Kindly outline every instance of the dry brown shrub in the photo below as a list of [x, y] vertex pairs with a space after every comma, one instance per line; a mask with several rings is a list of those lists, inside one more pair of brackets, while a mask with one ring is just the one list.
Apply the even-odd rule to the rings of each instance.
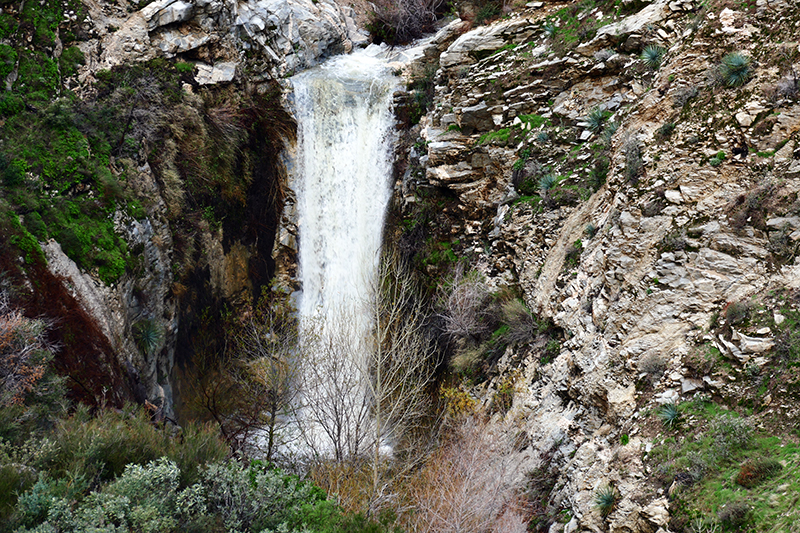
[[474, 418], [465, 418], [453, 431], [452, 435], [441, 447], [431, 454], [423, 467], [407, 485], [407, 511], [401, 518], [407, 531], [422, 533], [443, 533], [497, 531], [519, 532], [524, 520], [518, 509], [518, 493], [507, 480], [512, 472], [511, 458], [512, 446], [504, 432], [490, 431], [486, 424]]

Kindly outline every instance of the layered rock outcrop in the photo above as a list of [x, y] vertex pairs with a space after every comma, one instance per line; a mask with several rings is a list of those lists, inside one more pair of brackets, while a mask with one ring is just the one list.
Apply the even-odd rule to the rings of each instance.
[[[520, 470], [534, 470], [552, 459], [554, 442], [561, 470], [550, 504], [570, 510], [567, 522], [553, 525], [549, 531], [668, 531], [668, 494], [651, 485], [643, 459], [652, 446], [648, 436], [638, 435], [647, 424], [646, 412], [662, 403], [684, 401], [701, 392], [723, 397], [732, 393], [727, 380], [711, 371], [686, 368], [691, 355], [710, 346], [743, 365], [769, 365], [765, 353], [774, 345], [775, 327], [723, 335], [713, 324], [730, 303], [756, 298], [777, 287], [797, 286], [800, 268], [781, 242], [793, 250], [800, 147], [798, 88], [793, 73], [799, 70], [797, 36], [787, 25], [796, 15], [788, 2], [760, 2], [746, 13], [726, 8], [718, 15], [696, 3], [655, 0], [629, 16], [600, 8], [556, 12], [557, 6], [532, 9], [463, 35], [440, 56], [433, 109], [423, 121], [420, 135], [426, 145], [417, 169], [407, 173], [403, 190], [446, 190], [457, 198], [445, 209], [455, 213], [444, 232], [431, 225], [431, 239], [452, 242], [494, 286], [517, 285], [530, 308], [569, 332], [559, 355], [549, 362], [522, 345], [507, 352], [497, 367], [499, 375], [484, 393], [488, 400], [502, 383], [514, 382], [514, 406], [502, 417], [520, 426], [530, 444], [519, 454]], [[754, 58], [747, 82], [739, 89], [720, 77], [719, 63], [732, 49]], [[595, 493], [603, 486], [615, 486], [621, 498], [607, 518], [596, 510]], [[593, 30], [583, 42], [566, 42], [571, 17]], [[659, 65], [647, 65], [640, 54], [648, 44], [660, 52]], [[641, 386], [656, 361], [660, 369], [654, 386]], [[405, 212], [413, 214], [421, 199], [408, 193]], [[776, 34], [754, 43], [754, 34], [768, 28]]]

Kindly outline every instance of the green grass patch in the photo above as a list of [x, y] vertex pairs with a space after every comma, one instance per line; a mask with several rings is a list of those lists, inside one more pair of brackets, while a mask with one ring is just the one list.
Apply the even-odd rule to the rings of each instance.
[[502, 129], [486, 133], [480, 136], [478, 143], [480, 145], [493, 143], [498, 144], [505, 144], [508, 140], [511, 133], [511, 128], [503, 128]]

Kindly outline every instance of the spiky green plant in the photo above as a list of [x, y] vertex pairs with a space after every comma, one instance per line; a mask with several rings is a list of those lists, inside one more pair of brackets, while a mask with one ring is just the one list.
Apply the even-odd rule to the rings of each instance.
[[600, 487], [597, 490], [594, 497], [595, 507], [603, 517], [607, 517], [615, 508], [619, 498], [619, 494], [615, 488], [612, 485], [608, 484]]
[[591, 222], [585, 227], [584, 232], [587, 236], [590, 239], [594, 237], [597, 233], [598, 231], [598, 227], [593, 223]]
[[658, 417], [661, 419], [665, 426], [673, 426], [677, 424], [680, 418], [680, 413], [677, 406], [673, 403], [669, 403], [662, 405], [658, 412]]
[[607, 119], [611, 114], [609, 111], [598, 108], [594, 108], [585, 119], [588, 124], [588, 128], [595, 133], [601, 130]]
[[162, 329], [154, 319], [145, 319], [136, 323], [133, 328], [134, 337], [137, 345], [144, 355], [151, 356], [159, 346], [162, 336]]
[[619, 122], [615, 121], [607, 123], [603, 130], [602, 135], [604, 142], [609, 143], [611, 139], [618, 129], [619, 127]]
[[558, 31], [558, 27], [552, 22], [547, 22], [543, 25], [543, 29], [544, 31], [546, 36], [551, 38], [555, 36], [556, 35]]
[[547, 132], [543, 131], [539, 131], [536, 136], [536, 140], [543, 143], [549, 141], [550, 138]]
[[752, 76], [752, 59], [748, 56], [739, 52], [735, 52], [727, 55], [723, 58], [719, 71], [723, 81], [728, 87], [738, 87], [744, 85]]
[[551, 173], [549, 173], [544, 175], [540, 178], [538, 183], [540, 191], [546, 192], [554, 188], [561, 180], [561, 178]]
[[663, 60], [663, 57], [666, 52], [665, 48], [659, 45], [648, 45], [642, 50], [641, 58], [649, 68], [655, 70], [659, 68]]

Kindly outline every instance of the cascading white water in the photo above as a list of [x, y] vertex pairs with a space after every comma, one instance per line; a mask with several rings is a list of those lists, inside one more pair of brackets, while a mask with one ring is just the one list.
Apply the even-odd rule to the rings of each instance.
[[398, 81], [379, 54], [377, 46], [345, 56], [340, 56], [292, 78], [294, 93], [293, 107], [298, 126], [297, 149], [291, 185], [297, 196], [299, 255], [299, 276], [303, 285], [298, 307], [302, 334], [315, 337], [304, 372], [303, 408], [299, 416], [305, 420], [304, 436], [314, 451], [329, 454], [355, 453], [365, 441], [369, 407], [366, 386], [365, 350], [370, 350], [368, 338], [372, 321], [367, 302], [377, 274], [384, 219], [391, 193], [392, 158], [395, 120], [392, 109], [392, 96]]

